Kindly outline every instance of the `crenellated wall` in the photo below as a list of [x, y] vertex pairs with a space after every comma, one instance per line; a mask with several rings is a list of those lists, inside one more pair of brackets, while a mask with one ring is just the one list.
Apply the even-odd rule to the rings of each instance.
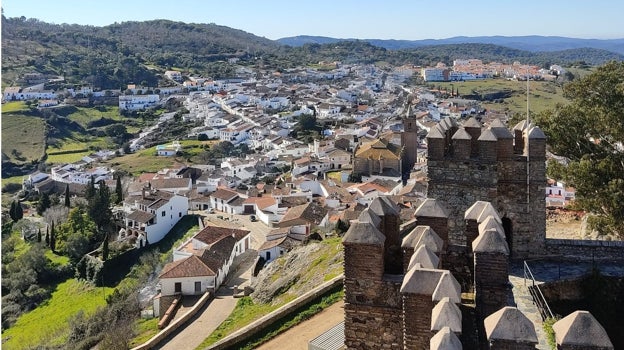
[[[463, 220], [463, 214], [470, 205], [479, 200], [491, 202], [505, 221], [506, 238], [510, 247], [512, 258], [524, 258], [543, 254], [545, 234], [545, 202], [544, 189], [546, 184], [545, 163], [545, 137], [539, 128], [531, 126], [527, 128], [521, 126], [511, 134], [500, 121], [495, 121], [487, 128], [477, 131], [478, 122], [472, 119], [465, 123], [466, 127], [454, 125], [450, 122], [440, 123], [427, 135], [428, 147], [428, 197], [442, 200], [448, 205], [449, 215], [449, 244], [468, 245], [465, 235], [465, 224]], [[466, 148], [471, 147], [468, 158]]]

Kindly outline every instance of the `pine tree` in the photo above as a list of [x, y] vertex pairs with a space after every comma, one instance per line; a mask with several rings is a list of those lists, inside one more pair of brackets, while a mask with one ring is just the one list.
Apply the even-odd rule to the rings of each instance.
[[121, 180], [121, 175], [118, 175], [117, 177], [115, 193], [116, 193], [116, 199], [115, 203], [118, 204], [122, 202], [123, 198], [123, 192]]
[[70, 208], [71, 205], [70, 200], [70, 195], [69, 184], [66, 185], [65, 194], [65, 206], [68, 208]]
[[55, 229], [54, 222], [52, 222], [50, 230], [50, 241], [49, 239], [50, 248], [54, 253], [56, 246]]

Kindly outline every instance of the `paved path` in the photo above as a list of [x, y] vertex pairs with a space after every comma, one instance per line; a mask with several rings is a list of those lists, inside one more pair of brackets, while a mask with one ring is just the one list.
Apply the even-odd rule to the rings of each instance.
[[[594, 266], [598, 268], [604, 276], [624, 276], [624, 266], [618, 263], [604, 262], [564, 262], [541, 260], [535, 260], [533, 261], [526, 261], [529, 267], [537, 285], [560, 280], [568, 280], [580, 278], [590, 273]], [[512, 285], [512, 293], [513, 300], [510, 300], [510, 304], [515, 306], [534, 323], [539, 343], [536, 349], [545, 350], [550, 349], [547, 342], [540, 313], [528, 291], [528, 286], [532, 285], [532, 280], [524, 280], [524, 267], [523, 262], [516, 262], [511, 265], [509, 280]]]
[[322, 334], [344, 320], [344, 301], [339, 301], [311, 318], [295, 326], [267, 342], [256, 348], [256, 350], [280, 350], [284, 349], [295, 350], [304, 350], [308, 349], [308, 342]]
[[[226, 281], [218, 290], [214, 299], [208, 302], [201, 308], [197, 314], [178, 330], [168, 337], [163, 340], [155, 349], [171, 350], [190, 349], [195, 349], [206, 338], [229, 316], [236, 306], [238, 299], [234, 298], [232, 288], [235, 284], [239, 286], [244, 285], [249, 281], [251, 274], [251, 269], [257, 253], [255, 250], [249, 250], [236, 258], [231, 276]], [[180, 317], [184, 312], [188, 311], [189, 306], [184, 306], [185, 301], [176, 314], [175, 318]]]

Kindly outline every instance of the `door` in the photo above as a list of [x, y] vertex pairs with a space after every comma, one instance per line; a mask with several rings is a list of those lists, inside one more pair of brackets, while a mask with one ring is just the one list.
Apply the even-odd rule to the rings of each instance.
[[174, 286], [174, 292], [177, 293], [181, 293], [181, 282], [176, 282]]
[[196, 281], [195, 284], [195, 294], [200, 294], [201, 292], [201, 283], [200, 281]]

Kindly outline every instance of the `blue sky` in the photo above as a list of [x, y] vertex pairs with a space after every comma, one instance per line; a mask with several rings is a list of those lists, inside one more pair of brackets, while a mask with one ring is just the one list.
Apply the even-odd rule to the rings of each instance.
[[2, 6], [5, 17], [21, 17], [34, 18], [53, 23], [85, 24], [103, 26], [117, 22], [165, 19], [190, 23], [213, 23], [239, 29], [271, 39], [300, 35], [315, 35], [341, 38], [378, 39], [436, 39], [460, 36], [500, 35], [505, 36], [534, 35], [603, 39], [624, 38], [624, 25], [622, 19], [624, 12], [624, 1], [608, 0], [549, 0], [545, 1], [471, 0], [385, 0], [381, 1], [363, 0], [318, 0], [314, 1], [252, 0], [177, 0], [173, 1], [145, 0], [2, 0]]

